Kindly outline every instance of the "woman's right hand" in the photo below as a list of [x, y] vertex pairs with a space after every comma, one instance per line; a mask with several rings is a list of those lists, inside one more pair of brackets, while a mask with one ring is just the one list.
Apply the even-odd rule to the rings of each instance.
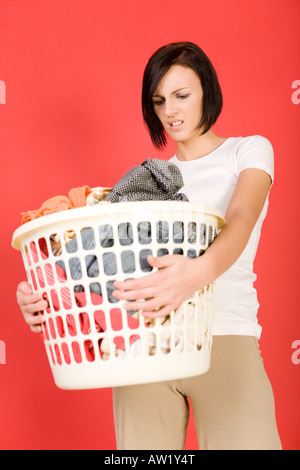
[[36, 333], [42, 333], [42, 326], [41, 326], [44, 321], [44, 317], [43, 312], [48, 306], [48, 302], [43, 298], [41, 294], [34, 293], [29, 283], [23, 280], [18, 286], [17, 291], [17, 301], [23, 314], [25, 321], [30, 327], [31, 330]]

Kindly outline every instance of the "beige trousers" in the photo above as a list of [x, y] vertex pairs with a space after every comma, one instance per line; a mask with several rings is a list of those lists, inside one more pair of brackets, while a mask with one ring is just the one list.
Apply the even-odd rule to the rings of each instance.
[[187, 379], [133, 386], [119, 387], [113, 390], [115, 428], [118, 450], [184, 450], [189, 414], [188, 397], [191, 403], [200, 450], [282, 450], [276, 423], [273, 392], [265, 370], [260, 353], [257, 339], [251, 336], [214, 336], [211, 368], [206, 374]]

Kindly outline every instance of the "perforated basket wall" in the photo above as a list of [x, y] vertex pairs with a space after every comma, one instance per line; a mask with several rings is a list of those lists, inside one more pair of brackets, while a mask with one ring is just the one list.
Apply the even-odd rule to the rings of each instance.
[[211, 334], [213, 285], [208, 286], [164, 319], [148, 320], [137, 312], [126, 312], [122, 307], [122, 303], [111, 296], [113, 281], [138, 277], [150, 274], [151, 268], [147, 262], [148, 253], [157, 256], [176, 253], [191, 257], [201, 256], [216, 236], [224, 221], [218, 211], [186, 202], [156, 202], [151, 201], [98, 205], [52, 214], [30, 222], [17, 229], [13, 237], [13, 246], [21, 250], [28, 279], [34, 290], [43, 293], [50, 303], [45, 313], [46, 320], [43, 327], [43, 338], [56, 386], [65, 389], [88, 389], [153, 382], [187, 377], [204, 373], [209, 369], [212, 340]]

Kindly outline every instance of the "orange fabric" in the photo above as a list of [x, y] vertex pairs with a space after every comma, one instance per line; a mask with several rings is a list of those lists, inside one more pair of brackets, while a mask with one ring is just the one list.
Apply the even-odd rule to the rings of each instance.
[[91, 189], [90, 187], [85, 185], [85, 186], [80, 187], [71, 189], [68, 194], [70, 200], [73, 208], [77, 207], [81, 207], [86, 205], [86, 200], [87, 196], [91, 193]]
[[86, 206], [86, 200], [87, 196], [91, 193], [91, 188], [86, 185], [78, 188], [73, 188], [69, 191], [68, 196], [59, 195], [51, 198], [45, 201], [39, 209], [35, 210], [30, 210], [21, 214], [22, 218], [22, 224], [26, 223], [34, 219], [53, 213], [78, 207]]

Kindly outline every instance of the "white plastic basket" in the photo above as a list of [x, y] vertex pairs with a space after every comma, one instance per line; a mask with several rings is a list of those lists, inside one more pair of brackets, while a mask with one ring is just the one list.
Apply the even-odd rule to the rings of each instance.
[[176, 253], [191, 257], [202, 255], [225, 223], [219, 211], [188, 202], [148, 201], [111, 204], [102, 204], [51, 214], [24, 224], [14, 232], [12, 244], [14, 248], [21, 250], [28, 279], [34, 291], [43, 293], [49, 301], [49, 307], [45, 313], [46, 320], [43, 327], [43, 338], [56, 385], [63, 389], [84, 389], [120, 386], [169, 380], [193, 376], [204, 373], [209, 369], [212, 343], [211, 328], [213, 314], [212, 305], [213, 285], [208, 286], [183, 304], [166, 318], [149, 321], [137, 312], [126, 312], [122, 307], [122, 303], [111, 296], [112, 281], [134, 278], [149, 274], [151, 269], [146, 260], [149, 253], [157, 256]]

